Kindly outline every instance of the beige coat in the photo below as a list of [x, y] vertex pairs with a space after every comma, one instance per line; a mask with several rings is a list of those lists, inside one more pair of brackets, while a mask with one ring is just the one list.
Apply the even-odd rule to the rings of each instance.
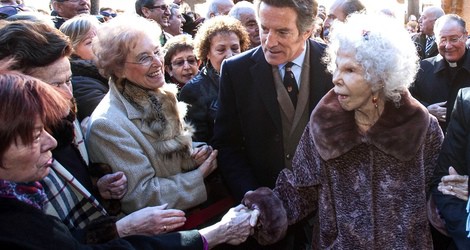
[[[91, 162], [106, 163], [112, 167], [113, 172], [122, 171], [126, 174], [128, 181], [128, 191], [122, 200], [122, 209], [124, 213], [130, 213], [146, 206], [153, 206], [168, 203], [168, 208], [187, 209], [204, 202], [207, 198], [203, 177], [200, 171], [196, 170], [185, 172], [184, 169], [191, 169], [186, 160], [176, 154], [169, 156], [162, 153], [162, 143], [172, 142], [168, 138], [162, 139], [167, 133], [160, 135], [143, 121], [146, 115], [129, 102], [118, 90], [115, 84], [110, 81], [110, 91], [96, 108], [91, 117], [86, 140]], [[162, 105], [171, 106], [172, 110], [178, 110], [175, 93], [176, 88], [165, 85], [159, 91], [165, 95], [167, 102]], [[169, 117], [179, 117], [178, 114], [168, 114], [164, 112], [162, 115], [167, 118], [166, 121], [171, 122]]]

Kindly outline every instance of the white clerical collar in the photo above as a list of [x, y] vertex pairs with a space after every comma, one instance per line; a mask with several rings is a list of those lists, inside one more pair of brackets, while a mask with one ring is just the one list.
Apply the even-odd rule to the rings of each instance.
[[447, 61], [450, 67], [453, 68], [457, 67], [457, 62], [451, 62]]

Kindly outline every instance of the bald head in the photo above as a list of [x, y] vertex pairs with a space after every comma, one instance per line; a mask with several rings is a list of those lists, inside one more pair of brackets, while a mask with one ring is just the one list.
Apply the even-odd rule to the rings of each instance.
[[420, 25], [420, 29], [422, 34], [424, 34], [428, 36], [433, 36], [434, 34], [434, 24], [437, 19], [445, 14], [442, 8], [441, 8], [437, 6], [430, 6], [425, 8], [421, 16], [418, 21]]
[[347, 16], [355, 12], [361, 11], [366, 8], [365, 7], [361, 2], [360, 0], [337, 0], [331, 5], [330, 10], [330, 14], [333, 14], [340, 21], [344, 22]]
[[230, 11], [228, 15], [233, 17], [239, 20], [248, 32], [251, 44], [251, 47], [255, 47], [261, 44], [259, 33], [259, 29], [256, 17], [255, 6], [251, 2], [245, 1], [241, 1], [236, 3]]
[[206, 16], [207, 19], [211, 19], [209, 18], [220, 15], [227, 15], [231, 9], [234, 5], [234, 2], [231, 0], [209, 0], [208, 3], [208, 8]]

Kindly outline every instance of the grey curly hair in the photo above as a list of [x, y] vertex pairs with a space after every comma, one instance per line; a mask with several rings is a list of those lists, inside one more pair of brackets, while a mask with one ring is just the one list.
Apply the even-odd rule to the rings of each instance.
[[354, 52], [356, 61], [363, 67], [365, 73], [364, 78], [370, 84], [374, 92], [381, 89], [386, 99], [393, 101], [399, 107], [402, 92], [407, 91], [408, 87], [413, 83], [419, 67], [419, 59], [414, 45], [407, 31], [398, 20], [382, 14], [374, 14], [358, 13], [350, 16], [345, 23], [336, 22], [331, 34], [331, 42], [327, 48], [325, 57], [323, 59], [327, 66], [328, 71], [333, 74], [336, 69], [336, 57], [338, 50], [348, 50]]

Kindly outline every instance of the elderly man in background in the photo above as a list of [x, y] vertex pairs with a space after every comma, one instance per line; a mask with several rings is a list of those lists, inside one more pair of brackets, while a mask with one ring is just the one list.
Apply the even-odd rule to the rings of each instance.
[[412, 39], [417, 49], [420, 59], [424, 59], [435, 56], [439, 53], [437, 45], [435, 41], [434, 30], [434, 24], [437, 19], [445, 14], [442, 8], [435, 6], [430, 6], [425, 8], [421, 16], [418, 21], [419, 22], [420, 32], [414, 35]]
[[227, 15], [231, 9], [234, 5], [234, 2], [231, 0], [210, 0], [207, 2], [207, 6], [206, 19], [209, 19], [215, 16], [222, 15]]
[[164, 29], [171, 25], [169, 21], [171, 14], [170, 6], [170, 2], [167, 0], [136, 0], [135, 5], [135, 10], [137, 14], [145, 18], [153, 20], [158, 23], [162, 31], [159, 36], [161, 47], [165, 44], [168, 39], [172, 37], [172, 35], [164, 31]]
[[245, 28], [249, 35], [250, 41], [250, 49], [258, 46], [261, 44], [259, 32], [259, 27], [256, 18], [255, 7], [251, 2], [245, 1], [241, 1], [236, 3], [230, 11], [228, 15], [233, 17], [239, 20]]
[[165, 32], [166, 32], [173, 36], [183, 34], [183, 26], [186, 21], [182, 14], [180, 5], [174, 4], [175, 3], [171, 4], [170, 3], [170, 8], [171, 14], [169, 20], [169, 24], [168, 26], [163, 28]]
[[466, 44], [468, 34], [465, 21], [460, 16], [453, 14], [442, 16], [436, 21], [434, 27], [439, 54], [433, 57], [421, 61], [420, 66], [415, 83], [410, 89], [412, 95], [422, 103], [429, 111], [433, 115], [439, 120], [442, 129], [445, 132], [454, 104], [457, 93], [459, 89], [470, 86], [470, 58]]
[[359, 0], [335, 0], [331, 6], [327, 17], [324, 22], [324, 38], [327, 42], [329, 32], [334, 21], [337, 20], [343, 22], [346, 20], [347, 16], [355, 12], [363, 11], [365, 8], [364, 4]]
[[55, 27], [58, 28], [67, 20], [81, 14], [90, 14], [90, 7], [91, 5], [90, 0], [52, 0], [52, 5], [54, 12], [56, 15], [54, 19]]

